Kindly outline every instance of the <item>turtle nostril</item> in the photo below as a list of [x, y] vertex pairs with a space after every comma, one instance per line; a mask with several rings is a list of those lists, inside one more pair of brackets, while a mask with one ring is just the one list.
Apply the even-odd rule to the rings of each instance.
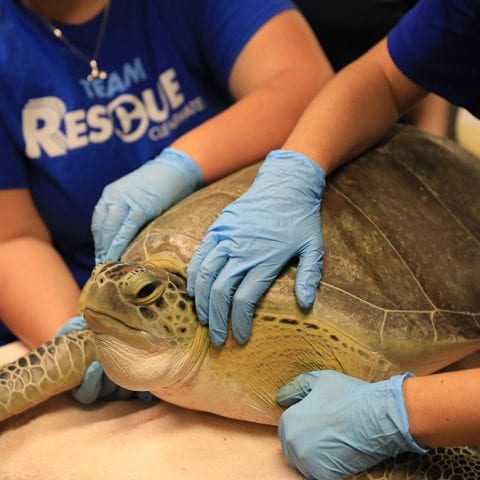
[[145, 298], [152, 294], [155, 290], [157, 285], [156, 283], [149, 283], [141, 288], [138, 292], [137, 294], [137, 298], [141, 298], [139, 299]]

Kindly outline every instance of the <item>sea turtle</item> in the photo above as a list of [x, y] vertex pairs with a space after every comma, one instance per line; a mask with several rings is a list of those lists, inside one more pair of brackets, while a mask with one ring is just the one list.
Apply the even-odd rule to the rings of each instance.
[[[274, 401], [275, 390], [302, 372], [319, 369], [334, 369], [372, 382], [408, 370], [420, 375], [434, 372], [480, 349], [480, 204], [477, 190], [480, 183], [480, 161], [450, 141], [444, 141], [407, 126], [397, 126], [381, 144], [331, 175], [322, 205], [322, 219], [326, 253], [324, 275], [314, 306], [306, 312], [298, 308], [293, 295], [295, 264], [287, 266], [256, 308], [252, 338], [242, 347], [229, 338], [225, 346], [216, 350], [209, 342], [207, 328], [196, 322], [193, 303], [186, 294], [185, 269], [196, 247], [223, 207], [244, 192], [255, 176], [258, 165], [249, 167], [193, 194], [160, 216], [137, 236], [119, 262], [108, 262], [97, 266], [83, 292], [82, 311], [93, 333], [86, 331], [59, 338], [0, 370], [0, 418], [5, 418], [78, 384], [88, 363], [98, 355], [108, 375], [118, 384], [133, 390], [151, 390], [157, 397], [181, 406], [259, 423], [276, 424], [282, 409]], [[473, 450], [456, 450], [415, 459], [402, 457], [371, 471], [369, 478], [387, 479], [413, 468], [418, 475], [400, 478], [457, 478], [447, 465], [460, 469], [461, 479], [480, 478], [480, 459]]]

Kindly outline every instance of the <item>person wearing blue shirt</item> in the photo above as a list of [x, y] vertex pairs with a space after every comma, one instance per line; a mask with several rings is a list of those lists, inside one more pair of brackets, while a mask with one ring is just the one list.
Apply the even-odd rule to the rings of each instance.
[[[21, 1], [7, 0], [0, 5], [0, 62], [1, 66], [0, 141], [2, 156], [0, 167], [0, 209], [2, 216], [0, 235], [0, 282], [3, 291], [0, 306], [0, 317], [28, 346], [45, 342], [76, 309], [79, 289], [87, 279], [94, 264], [94, 239], [97, 246], [97, 257], [116, 259], [139, 227], [124, 228], [121, 239], [111, 234], [124, 219], [118, 211], [130, 208], [125, 219], [134, 223], [138, 215], [143, 223], [191, 191], [264, 156], [274, 146], [282, 143], [315, 91], [333, 74], [309, 27], [289, 0], [231, 2], [226, 0], [180, 0], [176, 2], [148, 0]], [[127, 195], [149, 195], [144, 211], [136, 210], [129, 200], [113, 198], [121, 185], [113, 182], [133, 171], [146, 173], [123, 180]], [[107, 77], [92, 77], [91, 59]], [[159, 194], [140, 192], [145, 177], [153, 183], [148, 187]], [[94, 236], [90, 233], [93, 209], [101, 197], [94, 224]], [[23, 259], [24, 271], [15, 258]], [[114, 183], [102, 196], [103, 188]]]
[[[295, 0], [296, 4], [307, 20], [314, 31], [326, 55], [336, 72], [358, 58], [387, 34], [398, 22], [405, 13], [414, 6], [417, 0], [325, 0], [321, 2], [317, 0]], [[423, 130], [437, 135], [454, 137], [455, 109], [444, 99], [432, 93], [427, 96], [399, 119], [402, 123], [412, 124]]]
[[[420, 0], [383, 39], [359, 59], [342, 70], [317, 94], [280, 150], [270, 152], [250, 189], [225, 209], [209, 229], [188, 267], [188, 293], [195, 298], [199, 322], [208, 325], [212, 342], [220, 347], [226, 339], [230, 317], [233, 336], [240, 343], [248, 342], [255, 305], [285, 264], [296, 255], [299, 260], [295, 282], [295, 291], [299, 305], [307, 308], [312, 305], [321, 277], [323, 257], [323, 244], [320, 223], [320, 205], [325, 185], [325, 175], [370, 147], [384, 136], [400, 116], [432, 91], [480, 117], [480, 0]], [[287, 408], [280, 419], [279, 435], [285, 456], [305, 477], [332, 480], [343, 479], [404, 451], [425, 452], [428, 447], [480, 444], [480, 415], [474, 399], [480, 398], [480, 368], [466, 370], [418, 377], [406, 373], [380, 382], [368, 383], [333, 371], [309, 372], [301, 375], [277, 392], [277, 402]]]
[[290, 0], [175, 0], [5, 0], [0, 3], [0, 92], [0, 147], [3, 155], [0, 164], [0, 325], [32, 348], [52, 338], [71, 316], [81, 329], [84, 323], [76, 317], [79, 293], [97, 261], [118, 259], [127, 244], [145, 223], [194, 190], [259, 159], [284, 141], [315, 92], [334, 74], [308, 24]]

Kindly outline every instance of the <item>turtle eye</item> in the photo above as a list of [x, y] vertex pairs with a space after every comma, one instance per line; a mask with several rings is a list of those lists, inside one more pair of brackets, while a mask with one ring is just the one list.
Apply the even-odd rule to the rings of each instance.
[[147, 303], [151, 302], [160, 295], [162, 295], [165, 289], [165, 285], [161, 282], [157, 281], [153, 281], [143, 284], [134, 294], [134, 298], [136, 302], [143, 303]]
[[155, 283], [151, 283], [142, 287], [137, 293], [137, 298], [143, 299], [143, 298], [147, 297], [152, 294], [155, 290], [156, 286]]

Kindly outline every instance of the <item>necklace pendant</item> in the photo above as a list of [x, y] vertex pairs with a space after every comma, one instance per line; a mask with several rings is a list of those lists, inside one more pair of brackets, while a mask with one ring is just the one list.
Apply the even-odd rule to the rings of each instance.
[[87, 80], [90, 81], [96, 80], [98, 79], [102, 80], [106, 79], [108, 75], [106, 71], [100, 69], [96, 60], [92, 59], [89, 63], [91, 70], [90, 74], [87, 76]]

